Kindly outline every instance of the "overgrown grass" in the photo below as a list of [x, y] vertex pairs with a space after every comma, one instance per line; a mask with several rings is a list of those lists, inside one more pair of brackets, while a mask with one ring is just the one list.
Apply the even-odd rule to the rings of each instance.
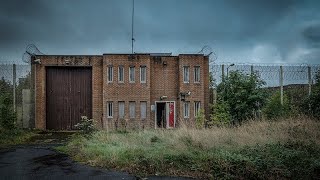
[[75, 135], [67, 145], [58, 149], [69, 154], [77, 160], [91, 165], [127, 171], [140, 176], [144, 176], [157, 174], [162, 175], [187, 176], [199, 178], [244, 178], [249, 179], [308, 178], [320, 178], [320, 122], [304, 118], [298, 119], [287, 119], [271, 122], [263, 121], [249, 122], [239, 127], [235, 128], [191, 129], [184, 127], [173, 130], [151, 130], [137, 131], [125, 133], [99, 131], [91, 135], [86, 137], [79, 135]]
[[17, 129], [8, 130], [1, 128], [0, 129], [0, 148], [9, 147], [7, 146], [22, 144], [29, 142], [29, 140], [33, 137], [37, 135], [37, 132], [29, 130], [25, 130]]

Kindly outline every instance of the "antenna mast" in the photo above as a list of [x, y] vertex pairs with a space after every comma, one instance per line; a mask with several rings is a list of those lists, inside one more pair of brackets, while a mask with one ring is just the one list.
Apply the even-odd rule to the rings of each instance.
[[135, 40], [133, 36], [134, 34], [134, 0], [132, 2], [132, 45], [131, 43], [132, 47], [132, 52], [131, 52], [133, 55], [134, 51], [134, 42]]

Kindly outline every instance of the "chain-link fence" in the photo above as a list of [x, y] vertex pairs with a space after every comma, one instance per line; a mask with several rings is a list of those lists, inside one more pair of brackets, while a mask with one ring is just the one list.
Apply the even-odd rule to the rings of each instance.
[[[0, 97], [2, 101], [2, 106], [9, 101], [12, 106], [13, 111], [15, 111], [17, 116], [16, 123], [17, 127], [22, 127], [26, 128], [33, 127], [33, 123], [32, 121], [34, 113], [32, 109], [34, 102], [32, 96], [31, 90], [32, 85], [31, 78], [31, 66], [27, 64], [12, 64], [6, 63], [8, 64], [0, 64]], [[7, 102], [3, 102], [5, 97]]]
[[[312, 87], [315, 82], [315, 78], [320, 69], [320, 65], [296, 64], [245, 64], [223, 63], [218, 64], [210, 64], [210, 70], [216, 85], [219, 85], [223, 80], [223, 79], [228, 77], [231, 71], [238, 71], [247, 74], [255, 73], [265, 82], [264, 89], [268, 90], [270, 96], [275, 93], [280, 93], [281, 103], [283, 103], [284, 96], [293, 106], [298, 106], [301, 101], [305, 98], [312, 93]], [[212, 102], [217, 98], [213, 97]]]

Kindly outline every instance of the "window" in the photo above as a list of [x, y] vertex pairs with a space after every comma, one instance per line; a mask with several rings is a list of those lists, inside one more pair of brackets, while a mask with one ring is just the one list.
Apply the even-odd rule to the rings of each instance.
[[135, 118], [135, 102], [129, 102], [129, 108], [130, 114], [130, 118]]
[[189, 118], [190, 110], [189, 108], [190, 104], [189, 102], [184, 102], [184, 118]]
[[134, 67], [130, 67], [129, 70], [129, 81], [130, 83], [134, 83], [135, 81], [135, 68]]
[[146, 83], [146, 66], [141, 66], [140, 69], [140, 82], [142, 83]]
[[141, 103], [140, 101], [140, 109], [141, 115], [141, 119], [146, 119], [146, 112], [147, 102], [146, 101], [142, 101]]
[[118, 71], [118, 81], [123, 83], [124, 81], [124, 70], [123, 66], [119, 66]]
[[113, 80], [113, 68], [114, 67], [110, 66], [108, 68], [108, 82], [112, 82]]
[[119, 118], [124, 118], [125, 108], [125, 102], [124, 101], [120, 101], [119, 103], [118, 101], [119, 111]]
[[200, 82], [200, 67], [199, 66], [195, 66], [194, 69], [194, 82]]
[[189, 66], [184, 66], [183, 69], [183, 79], [184, 83], [189, 83]]
[[200, 101], [195, 101], [194, 104], [194, 116], [196, 117], [200, 109]]
[[107, 107], [107, 116], [108, 118], [112, 118], [113, 116], [113, 102], [108, 102]]

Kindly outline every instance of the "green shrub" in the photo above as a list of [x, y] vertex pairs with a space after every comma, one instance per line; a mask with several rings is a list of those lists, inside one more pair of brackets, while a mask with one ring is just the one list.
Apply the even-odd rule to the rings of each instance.
[[81, 116], [81, 122], [76, 124], [75, 127], [83, 132], [83, 133], [88, 134], [92, 133], [95, 130], [94, 125], [94, 120], [92, 119], [90, 119], [86, 116]]
[[283, 95], [283, 106], [281, 103], [281, 97], [280, 92], [276, 92], [268, 99], [266, 104], [264, 108], [263, 107], [263, 112], [264, 116], [268, 119], [274, 119], [284, 117], [288, 117], [290, 114], [291, 109], [290, 104], [288, 100], [288, 98], [286, 94]]
[[212, 113], [210, 116], [210, 121], [208, 121], [208, 125], [209, 127], [213, 125], [222, 126], [230, 125], [232, 118], [230, 112], [230, 108], [227, 103], [226, 104], [223, 100], [222, 102], [216, 104], [212, 106]]
[[197, 113], [195, 118], [196, 120], [196, 126], [199, 130], [200, 129], [204, 127], [205, 118], [204, 109], [200, 109]]
[[312, 92], [310, 96], [304, 100], [302, 105], [302, 109], [304, 113], [309, 115], [319, 120], [320, 120], [320, 72], [319, 70], [316, 76], [316, 79], [315, 84], [312, 88]]
[[6, 129], [13, 129], [17, 126], [15, 126], [16, 118], [16, 114], [13, 109], [13, 100], [9, 93], [5, 94], [2, 94], [0, 97], [0, 122], [2, 127]]

